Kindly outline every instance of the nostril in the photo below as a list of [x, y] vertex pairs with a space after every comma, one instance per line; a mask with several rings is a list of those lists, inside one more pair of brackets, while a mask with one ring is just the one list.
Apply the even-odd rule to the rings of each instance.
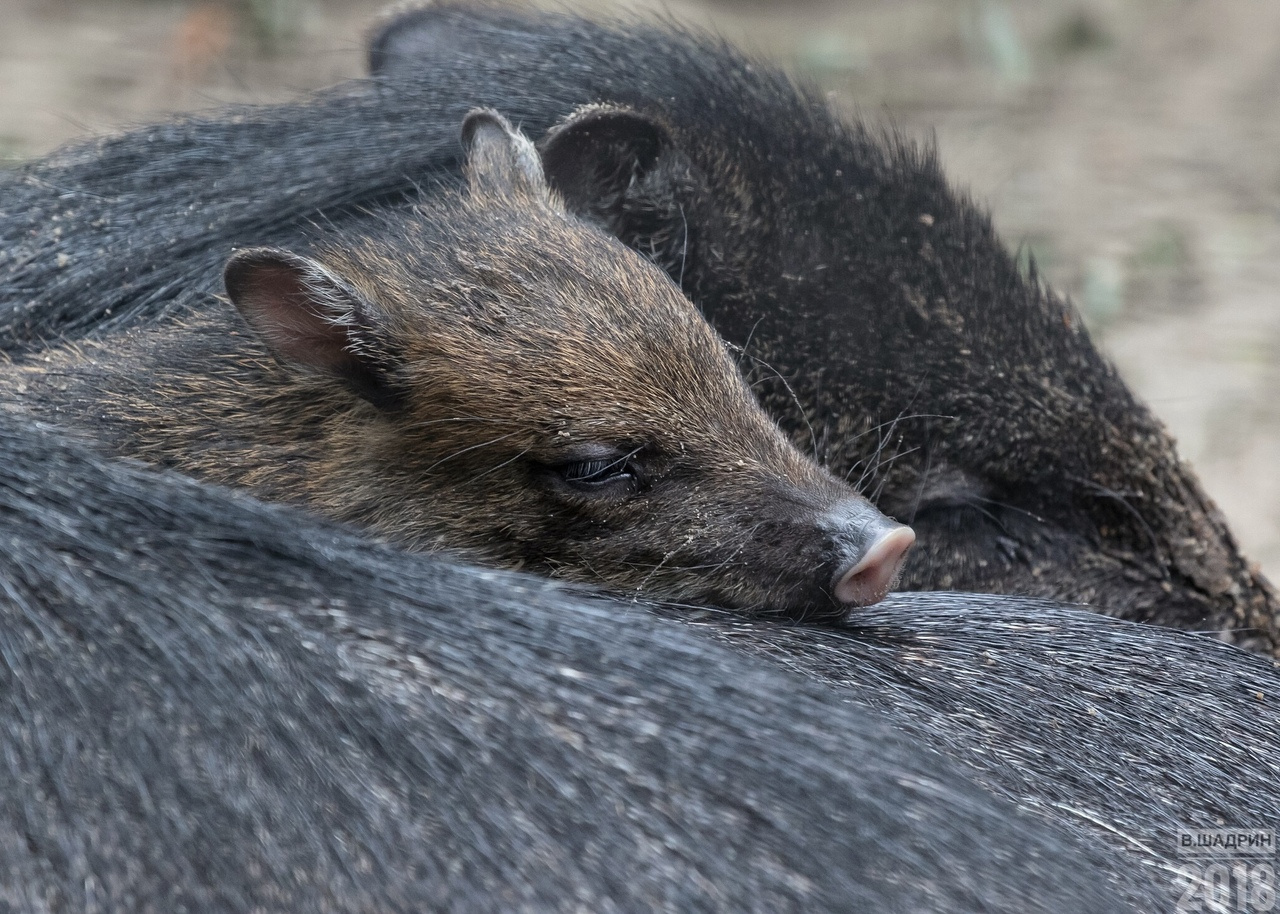
[[915, 541], [915, 533], [910, 527], [896, 526], [883, 534], [874, 542], [853, 566], [838, 574], [834, 592], [836, 599], [842, 603], [863, 606], [871, 605], [883, 599], [897, 579], [907, 553]]

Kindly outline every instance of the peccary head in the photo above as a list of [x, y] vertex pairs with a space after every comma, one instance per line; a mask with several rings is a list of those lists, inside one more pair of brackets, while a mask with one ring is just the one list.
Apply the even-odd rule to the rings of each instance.
[[348, 397], [308, 480], [311, 499], [334, 513], [374, 527], [415, 548], [449, 547], [502, 564], [529, 567], [667, 598], [824, 616], [882, 598], [914, 537], [795, 449], [758, 407], [725, 346], [666, 276], [614, 240], [567, 215], [546, 186], [534, 147], [493, 112], [473, 112], [464, 124], [469, 192], [358, 238], [346, 238], [309, 256], [273, 249], [246, 249], [229, 260], [224, 277], [229, 298], [300, 388], [293, 395], [306, 413], [333, 407], [317, 405]]
[[582, 108], [548, 136], [542, 148], [549, 179], [573, 210], [597, 221], [668, 269], [726, 339], [746, 347], [763, 404], [799, 442], [816, 441], [817, 455], [835, 472], [868, 481], [881, 508], [910, 522], [920, 535], [919, 554], [904, 582], [909, 587], [1028, 593], [1084, 602], [1129, 618], [1221, 631], [1233, 640], [1280, 644], [1270, 585], [1244, 562], [1222, 517], [1178, 456], [1172, 439], [1091, 343], [1078, 313], [1035, 279], [1021, 276], [984, 217], [947, 187], [932, 156], [902, 146], [881, 146], [817, 108], [793, 104], [791, 120], [762, 125], [760, 97], [751, 97], [747, 114], [718, 98], [715, 119], [676, 128], [661, 113], [606, 105]]

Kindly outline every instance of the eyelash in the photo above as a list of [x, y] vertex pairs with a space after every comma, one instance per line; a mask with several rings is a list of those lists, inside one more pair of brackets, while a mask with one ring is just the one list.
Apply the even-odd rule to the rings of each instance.
[[567, 462], [557, 467], [558, 474], [565, 483], [578, 491], [597, 492], [609, 487], [625, 484], [637, 489], [642, 483], [642, 473], [634, 459], [641, 449], [636, 449], [629, 453], [614, 457], [607, 457]]

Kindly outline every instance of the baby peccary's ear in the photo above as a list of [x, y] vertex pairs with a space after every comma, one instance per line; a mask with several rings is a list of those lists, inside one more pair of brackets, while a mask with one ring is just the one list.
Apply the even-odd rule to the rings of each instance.
[[268, 247], [242, 250], [231, 257], [224, 271], [224, 283], [230, 299], [268, 348], [284, 362], [333, 376], [347, 382], [357, 394], [385, 409], [395, 401], [387, 383], [389, 355], [379, 343], [377, 309], [357, 289], [313, 259]]
[[549, 193], [538, 154], [532, 143], [514, 128], [502, 115], [491, 109], [473, 109], [464, 119], [461, 130], [462, 143], [467, 156], [466, 173], [472, 190], [505, 196], [525, 194], [549, 200]]
[[614, 222], [607, 210], [625, 205], [628, 191], [644, 183], [657, 166], [663, 153], [675, 146], [666, 126], [650, 116], [630, 109], [603, 105], [590, 105], [579, 109], [547, 134], [541, 145], [542, 162], [548, 185], [562, 197], [572, 212], [606, 217], [605, 222]]

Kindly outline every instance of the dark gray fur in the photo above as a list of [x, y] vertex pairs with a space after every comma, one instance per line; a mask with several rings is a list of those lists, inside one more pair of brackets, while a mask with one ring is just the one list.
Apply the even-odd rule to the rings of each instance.
[[[55, 910], [281, 907], [305, 910], [485, 909], [495, 902], [558, 907], [571, 897], [592, 907], [709, 909], [1032, 910], [1107, 910], [1097, 892], [1118, 891], [1136, 911], [1172, 911], [1180, 893], [1176, 832], [1183, 827], [1280, 827], [1280, 677], [1273, 662], [1206, 639], [1027, 600], [944, 594], [899, 594], [841, 628], [772, 625], [722, 613], [692, 618], [693, 628], [653, 619], [641, 604], [615, 603], [540, 580], [395, 553], [299, 513], [88, 454], [29, 425], [0, 418], [1, 687], [8, 698], [0, 741], [0, 882], [19, 911], [47, 897]], [[761, 657], [755, 661], [715, 648], [699, 632]], [[973, 792], [973, 777], [1002, 799]], [[1027, 822], [1009, 803], [1047, 822]]]
[[846, 704], [831, 691], [713, 644], [678, 624], [531, 577], [491, 572], [393, 552], [300, 513], [89, 454], [29, 425], [0, 420], [0, 818], [0, 909], [16, 911], [601, 911], [1117, 912], [1128, 909], [1113, 896], [1116, 861], [983, 791], [943, 756], [923, 752], [869, 710]]

